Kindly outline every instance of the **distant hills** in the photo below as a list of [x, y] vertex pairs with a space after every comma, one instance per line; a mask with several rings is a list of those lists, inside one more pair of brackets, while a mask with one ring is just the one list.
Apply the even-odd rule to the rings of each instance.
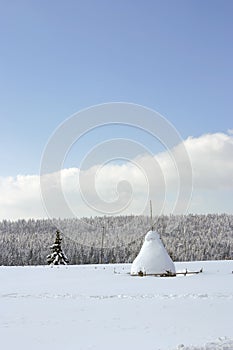
[[[35, 219], [12, 221], [4, 220], [0, 222], [0, 265], [46, 265], [46, 257], [50, 252], [49, 248], [54, 240], [57, 227], [62, 233], [62, 247], [71, 264], [89, 264], [102, 262], [107, 263], [132, 262], [139, 251], [146, 233], [150, 228], [150, 219], [145, 216], [133, 216], [97, 217], [75, 219], [33, 220]], [[233, 259], [233, 215], [222, 214], [194, 215], [190, 214], [183, 216], [165, 215], [154, 218], [154, 227], [160, 234], [165, 246], [174, 261], [215, 260]], [[101, 248], [103, 238], [103, 249]]]

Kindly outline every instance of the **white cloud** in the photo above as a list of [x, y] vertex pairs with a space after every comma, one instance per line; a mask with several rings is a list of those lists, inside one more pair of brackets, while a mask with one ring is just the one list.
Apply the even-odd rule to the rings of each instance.
[[233, 189], [233, 137], [222, 133], [218, 133], [214, 134], [210, 134], [204, 135], [198, 138], [188, 138], [185, 142], [186, 149], [188, 150], [192, 163], [194, 178], [194, 187], [198, 189], [209, 189], [214, 190], [229, 189]]
[[[168, 211], [172, 206], [178, 184], [177, 170], [168, 152], [164, 152], [153, 157], [146, 155], [137, 157], [133, 161], [122, 164], [109, 163], [104, 166], [94, 166], [82, 172], [75, 168], [61, 170], [62, 187], [67, 200], [77, 216], [99, 215], [87, 206], [80, 194], [79, 175], [82, 174], [82, 181], [81, 185], [82, 191], [92, 205], [98, 207], [99, 198], [108, 202], [105, 207], [110, 208], [114, 200], [118, 209], [129, 202], [128, 206], [121, 214], [142, 213], [148, 198], [148, 184], [153, 184], [153, 192], [156, 196], [155, 213], [160, 206], [163, 196], [163, 191], [165, 187], [167, 192], [166, 207]], [[193, 195], [189, 212], [232, 212], [231, 201], [233, 193], [233, 134], [216, 133], [203, 135], [197, 138], [190, 137], [183, 142], [189, 154], [192, 163], [194, 184]], [[35, 217], [47, 217], [41, 200], [40, 187], [40, 178], [36, 175], [20, 175], [15, 178], [11, 177], [0, 177], [0, 218], [13, 219]], [[52, 193], [58, 186], [54, 174], [46, 175], [46, 180]], [[177, 145], [172, 151], [181, 162], [181, 145]], [[97, 194], [97, 198], [94, 194], [92, 183], [94, 183]]]
[[40, 191], [39, 176], [34, 175], [32, 176], [28, 175], [24, 176], [19, 174], [16, 178], [10, 177], [0, 178], [0, 218], [2, 219], [6, 218], [7, 219], [26, 218], [33, 217], [41, 217], [45, 216], [43, 206], [40, 197]]

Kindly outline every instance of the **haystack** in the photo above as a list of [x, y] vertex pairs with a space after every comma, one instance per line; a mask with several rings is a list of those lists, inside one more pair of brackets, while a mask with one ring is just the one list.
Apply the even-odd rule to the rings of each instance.
[[131, 269], [131, 275], [154, 275], [169, 276], [175, 275], [176, 271], [175, 270], [175, 266], [172, 260], [166, 250], [160, 238], [159, 234], [155, 231], [150, 231], [146, 234], [144, 242], [140, 251], [138, 255], [133, 262]]

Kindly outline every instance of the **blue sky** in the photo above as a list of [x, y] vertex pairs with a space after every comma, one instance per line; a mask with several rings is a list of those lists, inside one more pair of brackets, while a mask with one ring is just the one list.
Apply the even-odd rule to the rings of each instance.
[[[56, 127], [68, 117], [81, 109], [100, 103], [122, 101], [140, 104], [156, 110], [172, 122], [185, 140], [190, 136], [199, 137], [204, 134], [225, 133], [232, 128], [233, 100], [233, 47], [232, 43], [233, 31], [233, 2], [229, 0], [196, 0], [156, 1], [120, 0], [116, 1], [98, 0], [87, 1], [67, 0], [16, 1], [0, 0], [0, 94], [1, 98], [0, 109], [1, 127], [0, 148], [1, 176], [15, 176], [19, 174], [39, 174], [40, 161], [43, 150], [48, 139]], [[136, 139], [138, 135], [131, 134], [130, 130], [115, 130], [108, 128], [105, 135], [109, 137], [122, 133]], [[102, 137], [92, 134], [82, 144], [83, 150]], [[67, 159], [66, 167], [79, 165], [79, 158], [77, 154]], [[149, 138], [144, 138], [144, 143], [150, 143]]]
[[210, 132], [225, 131], [232, 126], [233, 101], [232, 97], [233, 85], [233, 47], [232, 43], [233, 25], [232, 19], [233, 7], [232, 1], [118, 1], [52, 1], [2, 1], [0, 5], [0, 28], [1, 44], [0, 89], [1, 145], [0, 149], [1, 163], [1, 175], [15, 175], [19, 173], [38, 173], [40, 156], [46, 141], [57, 125], [72, 114], [83, 108], [104, 102], [115, 101], [126, 101], [141, 104], [157, 110], [172, 122], [184, 138], [191, 135], [196, 136]]

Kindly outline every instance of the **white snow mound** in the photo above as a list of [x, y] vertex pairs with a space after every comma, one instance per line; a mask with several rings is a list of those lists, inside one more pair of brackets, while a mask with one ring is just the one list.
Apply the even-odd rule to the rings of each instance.
[[132, 275], [136, 275], [140, 272], [143, 272], [143, 274], [162, 274], [167, 272], [165, 271], [170, 271], [171, 273], [175, 273], [175, 266], [172, 260], [168, 254], [159, 236], [159, 234], [155, 231], [150, 231], [145, 235], [145, 240], [140, 251], [138, 255], [132, 263], [131, 272]]

